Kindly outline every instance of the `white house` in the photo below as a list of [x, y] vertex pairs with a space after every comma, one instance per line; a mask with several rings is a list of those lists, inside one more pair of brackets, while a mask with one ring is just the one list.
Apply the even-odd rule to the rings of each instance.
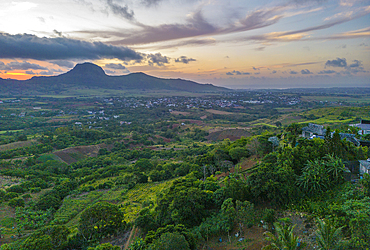
[[370, 121], [365, 120], [361, 120], [361, 123], [357, 124], [351, 124], [350, 126], [356, 127], [359, 128], [358, 134], [363, 135], [370, 134]]
[[360, 164], [360, 174], [363, 175], [365, 173], [370, 174], [370, 158], [366, 160], [359, 160]]

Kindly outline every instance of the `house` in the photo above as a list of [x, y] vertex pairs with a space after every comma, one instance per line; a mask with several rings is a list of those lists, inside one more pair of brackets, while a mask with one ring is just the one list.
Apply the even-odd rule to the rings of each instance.
[[[360, 146], [360, 140], [355, 137], [355, 134], [343, 133], [339, 133], [340, 137], [341, 141], [342, 140], [346, 139], [347, 141], [351, 142], [356, 146]], [[333, 133], [332, 134], [333, 136]]]
[[368, 120], [360, 120], [362, 121], [358, 124], [351, 124], [350, 126], [356, 127], [359, 128], [358, 134], [363, 135], [370, 134], [370, 121]]
[[302, 128], [302, 137], [309, 138], [314, 136], [315, 135], [320, 136], [324, 136], [326, 132], [326, 128], [325, 130], [324, 126], [311, 123], [308, 123], [310, 124], [306, 127]]
[[370, 158], [366, 160], [359, 160], [360, 164], [360, 168], [359, 168], [361, 176], [362, 175], [365, 173], [370, 174]]

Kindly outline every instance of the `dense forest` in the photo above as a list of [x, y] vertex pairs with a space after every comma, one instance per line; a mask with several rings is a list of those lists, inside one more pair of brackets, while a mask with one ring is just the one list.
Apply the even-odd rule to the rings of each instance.
[[[0, 235], [1, 250], [46, 249], [80, 249], [87, 250], [129, 249], [133, 250], [152, 249], [370, 249], [370, 175], [360, 174], [359, 161], [370, 158], [368, 146], [369, 135], [358, 135], [358, 128], [349, 125], [370, 117], [369, 104], [312, 101], [303, 99], [304, 93], [263, 92], [229, 93], [220, 96], [151, 98], [147, 97], [117, 98], [70, 98], [60, 99], [45, 97], [4, 99], [0, 111]], [[309, 123], [323, 124], [326, 129], [325, 135], [314, 138], [302, 138], [302, 130]], [[361, 143], [356, 144], [340, 137], [342, 133], [351, 134]]]

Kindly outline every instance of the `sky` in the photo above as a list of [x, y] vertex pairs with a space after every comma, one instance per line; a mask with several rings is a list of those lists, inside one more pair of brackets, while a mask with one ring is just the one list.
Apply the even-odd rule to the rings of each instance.
[[166, 78], [180, 78], [237, 89], [276, 88], [344, 87], [370, 87], [370, 0], [194, 0], [14, 0], [0, 1], [0, 77], [25, 80], [35, 76], [48, 76], [62, 74], [72, 69], [77, 63], [92, 62], [102, 67], [108, 75], [123, 75], [135, 72], [143, 72], [149, 75]]

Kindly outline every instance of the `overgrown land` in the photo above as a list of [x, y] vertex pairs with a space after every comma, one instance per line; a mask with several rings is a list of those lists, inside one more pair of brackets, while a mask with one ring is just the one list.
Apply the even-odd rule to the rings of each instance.
[[[296, 90], [270, 90], [229, 92], [209, 95], [163, 96], [157, 93], [153, 96], [136, 95], [131, 97], [23, 96], [0, 98], [0, 250], [47, 250], [78, 249], [85, 250], [132, 249], [366, 249], [370, 248], [370, 176], [360, 168], [370, 156], [369, 146], [370, 134], [361, 134], [360, 128], [349, 124], [366, 123], [370, 118], [370, 89], [336, 89]], [[311, 126], [322, 131], [305, 137], [301, 135]]]

